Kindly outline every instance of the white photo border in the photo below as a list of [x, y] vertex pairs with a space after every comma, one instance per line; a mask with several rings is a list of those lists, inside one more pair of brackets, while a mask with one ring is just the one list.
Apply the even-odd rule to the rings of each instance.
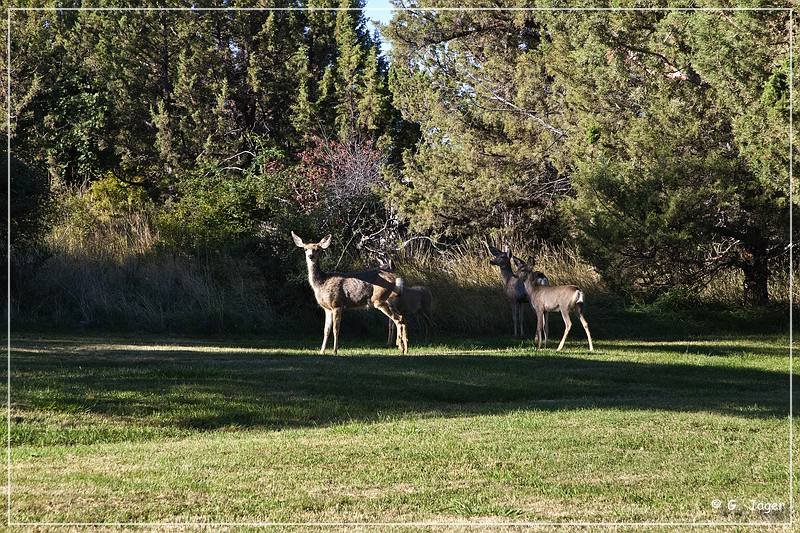
[[362, 11], [362, 8], [254, 7], [8, 7], [6, 9], [6, 49], [7, 179], [7, 366], [7, 393], [6, 397], [7, 427], [6, 459], [7, 463], [7, 526], [78, 527], [90, 526], [109, 527], [168, 527], [303, 526], [318, 527], [331, 526], [392, 527], [409, 526], [413, 527], [448, 526], [464, 527], [509, 526], [568, 526], [583, 527], [598, 526], [621, 527], [631, 526], [660, 527], [688, 526], [692, 527], [739, 526], [792, 527], [794, 523], [793, 446], [793, 202], [793, 48], [794, 8], [778, 7], [532, 7], [413, 7], [370, 8], [374, 11], [428, 11], [435, 12], [458, 11], [529, 11], [533, 12], [554, 11], [622, 12], [639, 11], [647, 12], [670, 11], [700, 12], [741, 11], [775, 11], [788, 13], [789, 39], [789, 124], [788, 135], [789, 163], [788, 167], [789, 195], [789, 434], [789, 522], [712, 522], [678, 522], [660, 521], [642, 522], [530, 521], [488, 522], [463, 521], [445, 522], [428, 521], [396, 522], [12, 522], [11, 409], [11, 186], [11, 13], [18, 11], [122, 11], [149, 12], [155, 11], [192, 12], [243, 11]]

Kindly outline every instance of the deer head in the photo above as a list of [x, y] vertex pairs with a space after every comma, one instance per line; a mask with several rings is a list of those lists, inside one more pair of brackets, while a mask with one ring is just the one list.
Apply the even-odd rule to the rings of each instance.
[[533, 283], [537, 285], [548, 286], [549, 284], [549, 280], [543, 272], [537, 270], [533, 270], [531, 266], [535, 264], [533, 259], [529, 259], [529, 262], [526, 262], [517, 257], [512, 257], [514, 264], [517, 269], [517, 275], [523, 282], [527, 279], [530, 278]]
[[513, 257], [514, 266], [517, 270], [518, 277], [524, 280], [531, 273], [531, 269], [528, 264], [517, 257]]
[[314, 264], [318, 260], [322, 250], [326, 249], [330, 246], [332, 238], [330, 233], [317, 243], [304, 243], [303, 240], [292, 231], [291, 233], [294, 243], [299, 247], [305, 250], [306, 257], [310, 259]]
[[508, 246], [504, 246], [504, 250], [502, 251], [486, 243], [487, 248], [492, 257], [489, 262], [491, 264], [495, 266], [510, 266], [511, 260], [512, 255]]

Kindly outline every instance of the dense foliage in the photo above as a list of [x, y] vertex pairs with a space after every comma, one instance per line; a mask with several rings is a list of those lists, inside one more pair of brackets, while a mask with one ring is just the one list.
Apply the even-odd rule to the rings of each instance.
[[[385, 60], [378, 53], [379, 39], [369, 33], [358, 2], [344, 2], [309, 2], [320, 11], [188, 12], [149, 11], [135, 12], [50, 11], [17, 13], [12, 22], [13, 43], [12, 88], [14, 95], [14, 153], [26, 162], [41, 162], [54, 189], [82, 187], [111, 175], [126, 187], [142, 188], [155, 203], [176, 207], [167, 217], [199, 234], [180, 237], [193, 243], [216, 231], [214, 247], [220, 239], [255, 236], [256, 218], [265, 224], [263, 203], [276, 198], [295, 206], [299, 204], [282, 190], [285, 168], [294, 168], [304, 151], [317, 145], [312, 140], [321, 137], [328, 142], [358, 142], [365, 150], [390, 144], [398, 119], [389, 105]], [[253, 179], [279, 184], [277, 190], [259, 190]], [[320, 214], [319, 231], [334, 223]]]
[[[432, 245], [425, 253], [485, 238], [523, 238], [532, 257], [541, 243], [575, 245], [613, 291], [632, 299], [652, 300], [670, 292], [688, 295], [733, 272], [740, 276], [746, 303], [767, 303], [771, 279], [786, 266], [789, 88], [787, 11], [675, 12], [435, 11], [436, 1], [413, 2], [386, 27], [372, 33], [363, 14], [363, 0], [311, 0], [274, 6], [309, 10], [235, 11], [40, 11], [12, 13], [12, 263], [17, 305], [52, 296], [74, 277], [64, 270], [101, 260], [124, 266], [131, 256], [160, 265], [158, 257], [169, 258], [177, 289], [188, 285], [174, 269], [175, 261], [218, 266], [198, 269], [210, 302], [223, 301], [231, 293], [240, 302], [256, 291], [278, 309], [292, 309], [304, 274], [288, 236], [290, 229], [310, 238], [330, 232], [336, 237], [330, 268], [410, 255], [402, 246], [423, 239]], [[241, 259], [242, 279], [257, 277], [252, 289], [213, 277]], [[85, 293], [75, 288], [67, 299], [82, 322], [94, 321]], [[47, 293], [43, 276], [61, 280]], [[390, 42], [388, 57], [381, 50], [383, 38]], [[214, 7], [216, 2], [194, 2], [194, 7]]]
[[392, 190], [413, 228], [456, 235], [512, 225], [540, 238], [553, 238], [552, 210], [558, 209], [571, 236], [618, 293], [649, 298], [676, 286], [698, 289], [720, 272], [735, 268], [743, 271], [746, 302], [766, 303], [770, 261], [786, 256], [788, 229], [788, 13], [784, 11], [696, 12], [661, 11], [596, 12], [416, 11], [400, 13], [391, 26], [395, 99], [405, 115], [422, 124], [422, 137], [417, 152], [407, 152], [401, 178]]

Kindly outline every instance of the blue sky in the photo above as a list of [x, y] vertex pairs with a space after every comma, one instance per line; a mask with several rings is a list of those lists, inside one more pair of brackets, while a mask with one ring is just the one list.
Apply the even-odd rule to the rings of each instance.
[[[366, 17], [376, 22], [387, 23], [391, 20], [393, 7], [388, 0], [367, 0], [364, 12]], [[384, 55], [389, 55], [387, 54], [391, 47], [385, 40], [382, 40], [381, 50]], [[374, 25], [368, 23], [368, 27], [372, 30]]]
[[366, 2], [365, 13], [366, 17], [379, 22], [386, 23], [391, 19], [392, 15], [390, 9], [394, 9], [388, 0], [367, 0]]

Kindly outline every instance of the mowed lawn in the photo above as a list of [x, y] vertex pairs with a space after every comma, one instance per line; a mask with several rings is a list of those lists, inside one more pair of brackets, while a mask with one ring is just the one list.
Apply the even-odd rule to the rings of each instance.
[[[273, 342], [269, 340], [221, 341], [30, 336], [12, 340], [12, 522], [389, 522], [660, 521], [781, 522], [788, 521], [788, 339], [773, 336], [659, 342], [598, 340], [593, 354], [576, 338], [562, 351], [533, 352], [530, 341], [458, 340], [412, 349], [407, 357], [381, 347], [354, 349], [359, 339], [345, 338], [339, 356], [317, 356], [318, 340]], [[765, 514], [751, 508], [751, 501], [784, 503], [784, 509]], [[714, 498], [724, 502], [721, 509], [711, 508]], [[731, 498], [739, 503], [733, 511], [726, 508]]]

